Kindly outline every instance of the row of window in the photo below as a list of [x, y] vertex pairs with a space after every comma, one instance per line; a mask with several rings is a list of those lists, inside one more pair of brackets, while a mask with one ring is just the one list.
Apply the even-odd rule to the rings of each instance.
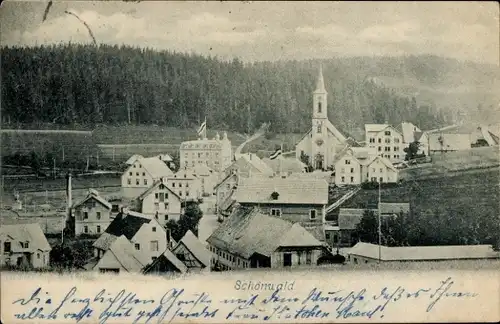
[[244, 268], [248, 268], [250, 262], [242, 260], [239, 258], [232, 255], [231, 254], [221, 250], [217, 250], [215, 247], [209, 246], [209, 250], [213, 253], [226, 260], [230, 262], [235, 263], [238, 265], [236, 266], [241, 266]]
[[[133, 174], [133, 172], [129, 172], [129, 176], [132, 176]], [[138, 172], [136, 172], [136, 176], [139, 176], [141, 174]], [[142, 172], [142, 176], [146, 176], [145, 172]]]
[[[379, 155], [388, 159], [392, 158], [390, 157], [392, 156], [389, 154], [381, 154]], [[394, 156], [393, 154], [393, 158], [396, 159], [400, 159], [400, 155], [399, 154], [395, 154]]]
[[[89, 218], [89, 214], [86, 210], [84, 213], [83, 211], [83, 220], [87, 220]], [[101, 213], [102, 212], [98, 211], [96, 213], [96, 218], [97, 220], [101, 220]], [[80, 216], [81, 215], [81, 211], [80, 210], [76, 210], [75, 213], [76, 216]]]
[[[389, 152], [391, 151], [391, 147], [389, 146], [385, 146], [384, 149], [385, 152]], [[399, 152], [399, 147], [395, 146], [396, 147], [393, 147], [395, 152]], [[382, 151], [382, 146], [378, 146], [378, 150], [379, 152]]]
[[[345, 168], [341, 168], [341, 173], [345, 173]], [[353, 173], [354, 173], [354, 168], [350, 168], [350, 172]]]
[[[129, 178], [127, 180], [128, 185], [131, 185], [132, 184], [132, 180], [133, 179]], [[148, 184], [148, 179], [144, 179], [143, 182], [143, 183], [146, 187]], [[140, 179], [136, 179], [135, 183], [138, 187], [140, 184]]]
[[[270, 211], [270, 215], [272, 216], [281, 217], [282, 213], [280, 208], [271, 208]], [[317, 211], [313, 209], [312, 209], [310, 210], [309, 211], [309, 216], [311, 220], [312, 220], [316, 219], [317, 215]]]
[[[164, 215], [164, 220], [167, 221], [169, 220], [169, 215], [167, 214]], [[157, 214], [155, 214], [155, 219], [159, 220], [159, 215]]]
[[[194, 158], [198, 157], [199, 159], [203, 158], [203, 152], [199, 152], [197, 153], [193, 152], [192, 154], [192, 158]], [[187, 160], [189, 157], [189, 153], [187, 152], [185, 152], [184, 156]], [[210, 157], [210, 152], [205, 152], [205, 157]], [[214, 151], [215, 157], [218, 157], [219, 155], [219, 153]]]
[[[341, 183], [346, 183], [346, 179], [343, 175], [341, 178]], [[350, 183], [354, 183], [354, 177], [350, 177]], [[371, 177], [371, 181], [377, 181], [377, 178], [375, 177]], [[379, 180], [381, 182], [383, 182], [383, 177], [380, 177]]]
[[[159, 250], [159, 244], [157, 240], [152, 240], [154, 241], [150, 241], [150, 251], [155, 252]], [[135, 249], [139, 251], [141, 249], [141, 245], [139, 243], [135, 243], [134, 245]]]
[[[98, 225], [96, 227], [96, 233], [101, 233], [101, 227], [102, 226]], [[89, 233], [89, 229], [87, 225], [85, 225], [84, 228], [84, 233], [87, 234]]]
[[[391, 144], [391, 140], [390, 138], [386, 138], [385, 137], [384, 142], [389, 144], [390, 142]], [[370, 138], [369, 141], [369, 143], [375, 143], [376, 141], [376, 139], [374, 138]], [[400, 139], [398, 138], [394, 138], [394, 143], [400, 143]], [[378, 143], [382, 143], [382, 139], [380, 138], [378, 138]]]

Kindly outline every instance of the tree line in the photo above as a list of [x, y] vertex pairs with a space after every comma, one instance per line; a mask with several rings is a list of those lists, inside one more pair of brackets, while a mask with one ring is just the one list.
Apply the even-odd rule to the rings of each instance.
[[238, 59], [224, 61], [214, 57], [124, 46], [61, 44], [49, 46], [27, 47], [2, 47], [1, 52], [2, 93], [1, 104], [2, 120], [12, 123], [25, 123], [44, 122], [56, 125], [139, 124], [153, 124], [185, 128], [194, 127], [206, 117], [210, 127], [251, 133], [264, 122], [271, 122], [273, 132], [305, 132], [310, 126], [312, 99], [319, 63], [323, 66], [325, 81], [329, 95], [328, 114], [333, 123], [346, 133], [362, 128], [365, 123], [399, 123], [405, 120], [414, 122], [424, 130], [444, 124], [449, 117], [445, 111], [430, 104], [419, 104], [415, 98], [402, 95], [372, 79], [366, 70], [359, 70], [341, 59], [275, 62], [244, 63]]

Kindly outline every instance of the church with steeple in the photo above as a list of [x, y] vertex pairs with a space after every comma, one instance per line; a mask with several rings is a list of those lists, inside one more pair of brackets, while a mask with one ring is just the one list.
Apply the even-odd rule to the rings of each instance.
[[311, 129], [303, 136], [296, 146], [296, 158], [300, 159], [303, 154], [307, 155], [309, 159], [309, 164], [316, 170], [325, 170], [330, 167], [333, 167], [334, 160], [336, 156], [346, 145], [346, 139], [329, 120], [327, 114], [328, 100], [328, 94], [325, 88], [322, 69], [320, 66], [316, 88], [312, 94], [313, 98], [312, 117]]

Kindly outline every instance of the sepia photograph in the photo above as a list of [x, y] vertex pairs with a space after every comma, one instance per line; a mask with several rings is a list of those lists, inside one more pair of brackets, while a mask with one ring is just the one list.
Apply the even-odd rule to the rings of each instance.
[[217, 1], [37, 1], [5, 0], [0, 5], [1, 83], [0, 140], [0, 279], [3, 323], [83, 323], [320, 322], [495, 321], [500, 320], [500, 82], [499, 4], [495, 2]]

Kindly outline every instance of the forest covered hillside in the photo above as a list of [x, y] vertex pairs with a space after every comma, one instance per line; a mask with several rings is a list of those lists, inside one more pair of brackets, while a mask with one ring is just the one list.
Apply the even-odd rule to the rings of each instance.
[[[431, 56], [337, 58], [328, 60], [244, 63], [237, 59], [227, 62], [213, 57], [123, 46], [58, 45], [33, 47], [5, 47], [1, 49], [1, 110], [3, 123], [50, 123], [82, 128], [92, 128], [96, 125], [149, 124], [183, 128], [195, 127], [205, 116], [213, 129], [224, 129], [249, 133], [265, 122], [272, 122], [271, 130], [277, 133], [302, 133], [310, 127], [312, 92], [315, 86], [318, 68], [321, 62], [329, 97], [328, 112], [330, 120], [342, 131], [357, 136], [365, 123], [413, 121], [425, 130], [457, 121], [457, 111], [475, 111], [480, 105], [487, 119], [490, 110], [498, 105], [494, 86], [499, 84], [498, 67], [458, 61]], [[443, 102], [443, 98], [456, 97], [456, 93], [475, 99], [470, 103]]]

